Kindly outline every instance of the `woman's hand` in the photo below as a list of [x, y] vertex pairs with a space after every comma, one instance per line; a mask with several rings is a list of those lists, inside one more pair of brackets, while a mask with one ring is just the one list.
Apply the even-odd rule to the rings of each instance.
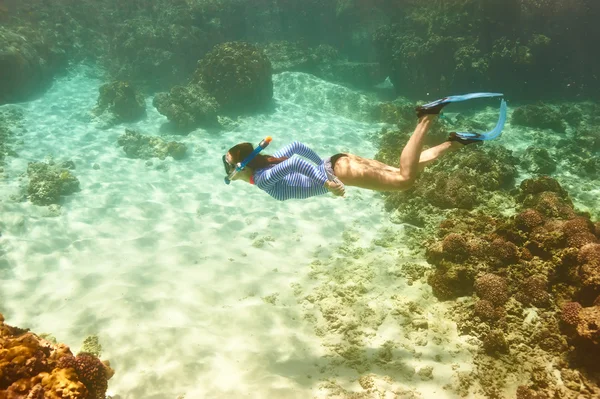
[[345, 192], [345, 186], [340, 182], [329, 181], [329, 180], [325, 182], [325, 187], [332, 193], [336, 196], [344, 196]]

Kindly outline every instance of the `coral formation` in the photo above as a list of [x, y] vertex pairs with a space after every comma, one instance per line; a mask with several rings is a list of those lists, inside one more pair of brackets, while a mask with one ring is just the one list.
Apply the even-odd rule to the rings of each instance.
[[45, 89], [51, 84], [53, 75], [65, 66], [64, 52], [51, 46], [38, 31], [27, 32], [24, 28], [12, 31], [2, 26], [0, 30], [0, 82], [2, 82], [2, 90], [0, 90], [0, 105], [28, 100]]
[[27, 170], [27, 174], [29, 178], [29, 183], [27, 188], [27, 192], [29, 200], [36, 205], [44, 205], [58, 204], [61, 197], [72, 194], [80, 190], [79, 181], [71, 171], [74, 167], [73, 163], [68, 161], [60, 163], [51, 161], [47, 163], [43, 162], [29, 162]]
[[531, 104], [516, 108], [512, 114], [511, 119], [512, 124], [518, 125], [531, 128], [546, 129], [550, 129], [560, 133], [564, 133], [566, 129], [566, 124], [563, 120], [562, 112], [548, 105], [542, 104]]
[[521, 164], [524, 168], [526, 170], [536, 174], [552, 174], [556, 169], [556, 162], [545, 148], [541, 148], [529, 146], [521, 157]]
[[122, 146], [127, 156], [131, 158], [148, 159], [154, 157], [164, 160], [168, 155], [177, 160], [181, 159], [186, 155], [187, 147], [183, 143], [172, 141], [168, 142], [158, 137], [145, 136], [133, 130], [127, 129], [118, 139], [118, 145]]
[[108, 361], [103, 362], [93, 355], [87, 354], [80, 354], [74, 357], [68, 346], [61, 344], [54, 344], [29, 331], [10, 326], [4, 323], [4, 318], [0, 313], [0, 397], [26, 399], [104, 399], [106, 394], [108, 380], [113, 376], [114, 372]]
[[[477, 378], [485, 379], [484, 367], [487, 373], [506, 372], [502, 363], [495, 363], [497, 356], [509, 356], [524, 367], [520, 373], [529, 373], [533, 385], [518, 388], [520, 397], [553, 396], [559, 391], [573, 389], [580, 394], [593, 396], [600, 392], [594, 383], [589, 382], [583, 392], [580, 384], [566, 384], [567, 388], [558, 386], [544, 365], [552, 363], [573, 373], [578, 367], [589, 373], [598, 372], [597, 358], [600, 354], [600, 245], [595, 234], [595, 224], [590, 221], [589, 215], [576, 212], [568, 195], [558, 182], [546, 176], [524, 180], [513, 194], [522, 205], [514, 216], [495, 216], [487, 231], [473, 221], [478, 219], [471, 213], [457, 214], [439, 225], [439, 237], [427, 245], [427, 260], [437, 267], [428, 279], [433, 294], [441, 300], [475, 294], [479, 297], [466, 303], [457, 302], [454, 306], [460, 330], [480, 337], [483, 353], [490, 357], [477, 360], [483, 367]], [[503, 382], [495, 379], [481, 382], [489, 387], [487, 395], [492, 396]], [[535, 309], [535, 322], [531, 322], [531, 312], [527, 309]], [[586, 379], [586, 373], [577, 378]], [[559, 395], [570, 395], [563, 391]]]
[[496, 306], [499, 306], [505, 304], [509, 297], [507, 283], [505, 279], [499, 276], [492, 274], [485, 274], [475, 279], [475, 291], [480, 298], [489, 302]]
[[223, 111], [233, 112], [235, 114], [263, 109], [270, 104], [273, 94], [272, 67], [270, 62], [262, 50], [252, 44], [244, 42], [226, 42], [218, 45], [201, 59], [192, 79], [192, 84], [198, 84], [212, 96], [216, 99]]
[[198, 126], [218, 126], [218, 121], [217, 114], [220, 108], [216, 100], [198, 85], [191, 85], [187, 86], [175, 86], [171, 88], [169, 92], [157, 93], [153, 100], [153, 105], [159, 112], [165, 116], [180, 129], [185, 130], [192, 129]]
[[117, 81], [110, 83], [106, 83], [99, 88], [99, 95], [96, 108], [94, 109], [94, 113], [99, 115], [108, 110], [113, 116], [117, 122], [130, 122], [135, 121], [141, 118], [145, 115], [145, 102], [144, 98], [129, 82]]

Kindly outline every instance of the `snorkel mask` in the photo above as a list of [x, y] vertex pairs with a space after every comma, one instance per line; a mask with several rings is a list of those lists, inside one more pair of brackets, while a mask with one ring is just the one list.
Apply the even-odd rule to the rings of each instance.
[[270, 136], [268, 136], [260, 142], [258, 146], [254, 149], [252, 153], [245, 158], [242, 162], [238, 162], [235, 166], [227, 162], [226, 155], [223, 155], [222, 159], [227, 176], [224, 178], [225, 184], [230, 184], [231, 180], [238, 172], [242, 171], [251, 160], [261, 151], [269, 145], [272, 139]]

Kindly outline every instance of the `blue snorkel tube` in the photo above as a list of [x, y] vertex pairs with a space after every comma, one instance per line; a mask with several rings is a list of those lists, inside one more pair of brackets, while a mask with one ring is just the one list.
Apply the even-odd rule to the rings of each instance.
[[241, 163], [237, 163], [235, 168], [229, 175], [224, 178], [225, 184], [230, 184], [232, 178], [239, 172], [243, 170], [250, 161], [261, 151], [269, 145], [272, 140], [271, 136], [268, 136], [260, 142], [258, 146], [254, 149], [252, 153], [245, 158]]

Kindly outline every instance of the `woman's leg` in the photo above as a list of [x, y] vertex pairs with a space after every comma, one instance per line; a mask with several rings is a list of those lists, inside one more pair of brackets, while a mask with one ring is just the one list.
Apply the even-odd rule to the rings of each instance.
[[420, 155], [418, 167], [419, 171], [421, 171], [427, 166], [432, 163], [447, 152], [453, 152], [465, 146], [459, 142], [453, 141], [447, 141], [439, 145], [428, 149], [422, 152]]
[[[391, 191], [404, 190], [412, 186], [420, 168], [421, 153], [425, 136], [435, 115], [425, 115], [419, 119], [417, 127], [402, 151], [400, 158], [400, 168], [390, 166], [375, 160], [367, 159], [350, 154], [341, 158], [335, 163], [334, 171], [339, 180], [346, 185], [381, 191]], [[424, 159], [426, 163], [435, 160], [437, 154], [430, 150]], [[441, 155], [443, 147], [438, 150], [437, 156]]]
[[405, 181], [414, 181], [419, 170], [419, 162], [421, 155], [424, 139], [427, 132], [428, 131], [433, 119], [436, 115], [425, 115], [419, 119], [419, 122], [414, 132], [409, 139], [401, 154], [400, 161], [400, 174]]

